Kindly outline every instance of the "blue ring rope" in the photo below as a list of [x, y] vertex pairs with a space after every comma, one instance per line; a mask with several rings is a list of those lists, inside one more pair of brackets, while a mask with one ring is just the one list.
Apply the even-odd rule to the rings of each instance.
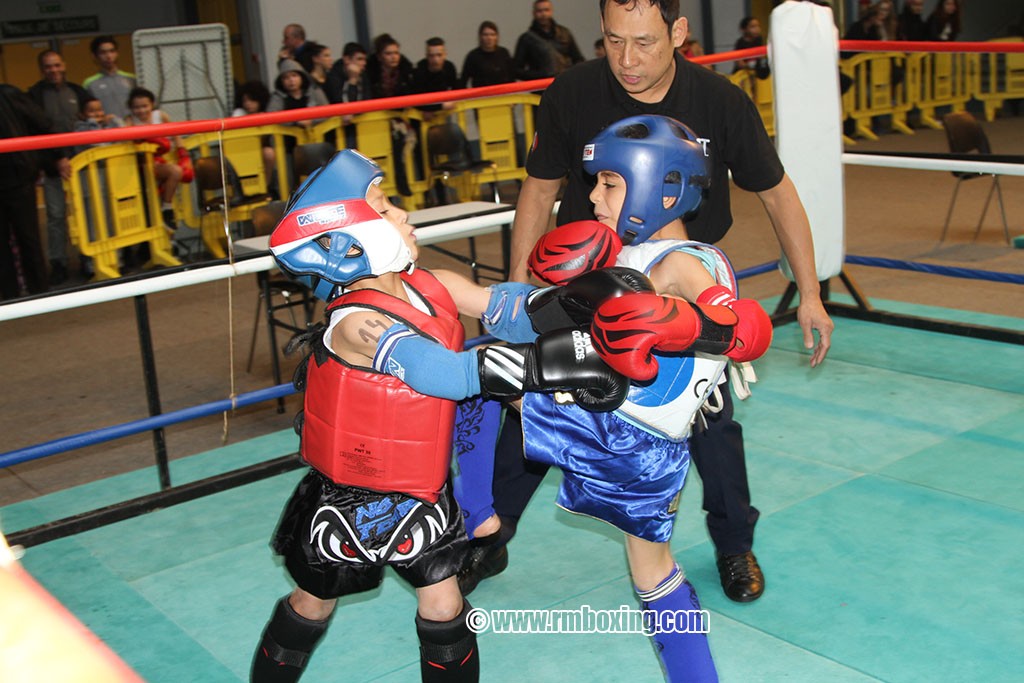
[[982, 280], [1015, 284], [1024, 284], [1024, 275], [957, 267], [944, 266], [885, 258], [848, 255], [845, 259], [846, 263], [892, 269], [906, 270], [961, 278]]

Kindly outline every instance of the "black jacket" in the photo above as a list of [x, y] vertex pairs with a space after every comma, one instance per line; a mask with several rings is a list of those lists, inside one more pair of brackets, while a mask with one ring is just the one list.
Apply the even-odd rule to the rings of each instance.
[[[40, 80], [28, 89], [27, 93], [39, 107], [45, 111], [44, 96], [45, 90], [54, 87], [44, 80]], [[82, 102], [93, 97], [90, 93], [78, 84], [66, 81], [65, 85], [75, 94], [79, 108]], [[57, 171], [54, 160], [44, 160], [43, 169], [50, 176], [57, 176]], [[54, 151], [58, 154], [56, 158], [73, 156], [74, 152], [73, 148], [62, 148]], [[73, 126], [63, 130], [57, 121], [51, 120], [54, 132], [70, 132], [74, 130]]]
[[514, 58], [516, 74], [522, 81], [556, 76], [574, 65], [585, 61], [570, 31], [553, 21], [551, 30], [545, 31], [535, 20], [527, 32], [523, 33], [517, 41]]
[[397, 78], [393, 92], [385, 93], [383, 89], [382, 78], [382, 66], [376, 54], [368, 56], [367, 64], [365, 72], [370, 84], [372, 98], [376, 98], [405, 95], [410, 93], [414, 66], [411, 61], [403, 55], [400, 59]]
[[[0, 84], [0, 139], [52, 133], [52, 125], [48, 116], [29, 96], [17, 88], [6, 84]], [[13, 152], [0, 154], [0, 189], [14, 188], [35, 182], [41, 163], [52, 163], [62, 156], [62, 152], [58, 150], [46, 149], [35, 151]]]
[[365, 68], [356, 85], [350, 90], [347, 75], [345, 71], [343, 59], [337, 59], [328, 72], [323, 87], [325, 93], [330, 103], [335, 104], [345, 102], [351, 102], [365, 100], [371, 98], [371, 89]]

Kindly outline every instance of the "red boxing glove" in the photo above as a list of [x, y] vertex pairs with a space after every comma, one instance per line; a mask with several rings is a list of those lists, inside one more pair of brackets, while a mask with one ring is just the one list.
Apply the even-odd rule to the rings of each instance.
[[186, 149], [179, 147], [177, 150], [177, 156], [178, 164], [182, 172], [181, 183], [191, 183], [194, 178], [194, 170], [190, 154]]
[[615, 265], [615, 260], [622, 247], [621, 241], [614, 230], [595, 220], [584, 220], [565, 224], [545, 234], [539, 239], [530, 255], [528, 262], [529, 268], [539, 279], [554, 285], [564, 285], [570, 280], [586, 272]]
[[155, 137], [141, 141], [143, 142], [157, 145], [158, 148], [154, 154], [157, 156], [165, 155], [171, 148], [171, 143], [169, 139], [165, 137]]
[[671, 351], [701, 351], [714, 354], [724, 354], [732, 345], [736, 315], [728, 307], [695, 305], [681, 299], [646, 293], [631, 293], [603, 302], [596, 311], [591, 330], [592, 344], [609, 366], [634, 380], [646, 381], [654, 378], [658, 371], [658, 362], [652, 356], [652, 350]]
[[736, 313], [737, 320], [733, 345], [724, 355], [741, 362], [754, 360], [766, 353], [770, 346], [773, 336], [773, 327], [771, 319], [758, 302], [752, 299], [734, 299], [730, 290], [720, 285], [713, 285], [700, 294], [697, 299], [698, 304], [724, 305]]

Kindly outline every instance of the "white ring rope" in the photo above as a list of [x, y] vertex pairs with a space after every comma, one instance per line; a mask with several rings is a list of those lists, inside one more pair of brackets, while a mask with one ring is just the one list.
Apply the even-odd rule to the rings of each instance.
[[953, 171], [988, 174], [1024, 176], [1024, 164], [978, 161], [970, 161], [947, 159], [937, 159], [910, 157], [860, 154], [847, 152], [842, 155], [842, 162], [847, 165], [884, 167], [917, 170], [940, 171]]
[[[236, 261], [232, 264], [221, 264], [197, 267], [189, 270], [146, 277], [128, 282], [117, 282], [104, 286], [0, 305], [0, 322], [9, 320], [79, 308], [90, 305], [128, 298], [270, 270], [277, 267], [271, 255]], [[455, 220], [447, 223], [418, 228], [415, 233], [419, 244], [426, 245], [456, 239], [461, 239], [491, 233], [501, 226], [512, 223], [515, 213], [513, 209], [501, 212]]]

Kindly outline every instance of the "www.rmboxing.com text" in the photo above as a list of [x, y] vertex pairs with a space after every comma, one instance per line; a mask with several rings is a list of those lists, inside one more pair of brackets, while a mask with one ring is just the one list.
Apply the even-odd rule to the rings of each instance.
[[585, 605], [575, 609], [565, 610], [489, 610], [474, 608], [467, 614], [467, 626], [475, 633], [491, 632], [512, 634], [561, 633], [639, 634], [650, 635], [661, 633], [708, 633], [710, 628], [710, 613], [705, 610], [685, 610], [673, 611], [641, 610], [623, 605], [615, 610], [596, 610]]

